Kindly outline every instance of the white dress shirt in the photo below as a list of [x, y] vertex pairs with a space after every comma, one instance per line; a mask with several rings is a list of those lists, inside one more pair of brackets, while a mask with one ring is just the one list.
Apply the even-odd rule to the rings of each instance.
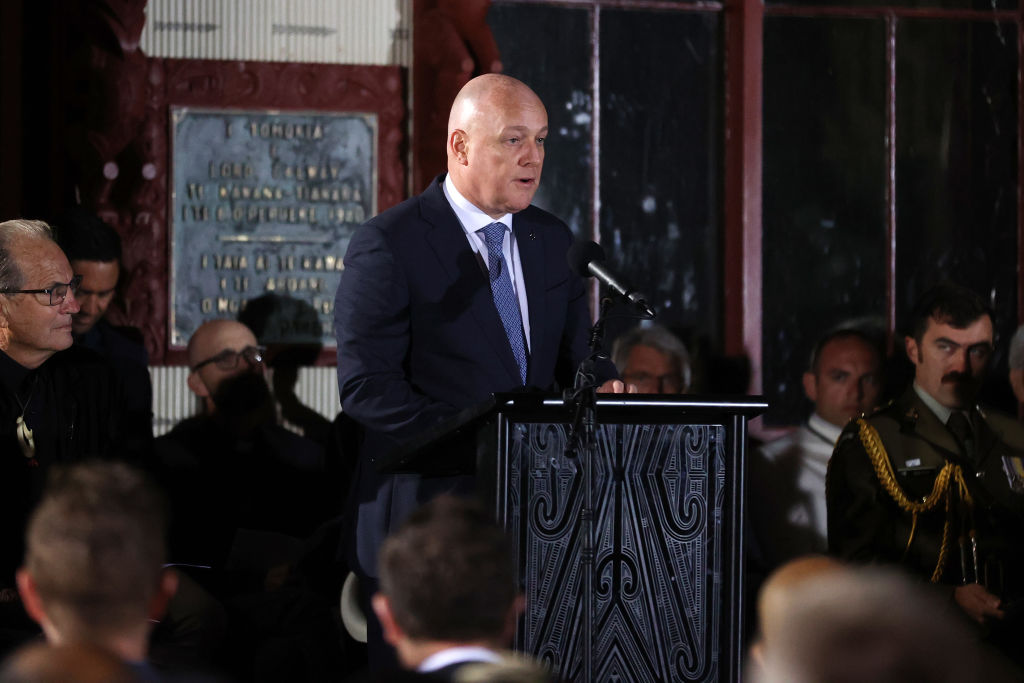
[[511, 229], [513, 214], [508, 213], [498, 219], [494, 219], [469, 202], [455, 187], [449, 174], [442, 185], [444, 193], [466, 235], [472, 249], [481, 260], [484, 266], [489, 268], [488, 259], [488, 252], [484, 238], [477, 231], [495, 222], [503, 223], [507, 229], [504, 236], [502, 250], [506, 263], [511, 264], [509, 271], [513, 289], [518, 300], [526, 344], [526, 351], [530, 352], [530, 329], [528, 304], [520, 257], [514, 234]]
[[753, 525], [759, 548], [769, 568], [803, 554], [825, 552], [827, 548], [827, 518], [825, 492], [827, 467], [842, 429], [813, 413], [806, 423], [793, 432], [762, 446], [752, 467], [750, 520]]

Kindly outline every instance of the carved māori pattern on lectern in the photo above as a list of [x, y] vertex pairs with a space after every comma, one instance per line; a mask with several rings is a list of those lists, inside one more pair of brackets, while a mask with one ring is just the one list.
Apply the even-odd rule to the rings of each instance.
[[[509, 445], [510, 470], [507, 526], [519, 541], [519, 562], [528, 605], [526, 622], [518, 635], [517, 648], [538, 656], [567, 680], [582, 681], [588, 668], [593, 681], [706, 681], [718, 678], [719, 611], [710, 607], [717, 604], [721, 587], [723, 547], [722, 520], [725, 476], [724, 427], [713, 425], [599, 425], [595, 462], [565, 457], [566, 427], [560, 424], [510, 424]], [[585, 507], [586, 466], [592, 467], [593, 563], [587, 562], [581, 516]], [[589, 599], [592, 628], [583, 628]], [[592, 639], [588, 649], [583, 641], [589, 631]], [[590, 667], [583, 663], [589, 649]]]

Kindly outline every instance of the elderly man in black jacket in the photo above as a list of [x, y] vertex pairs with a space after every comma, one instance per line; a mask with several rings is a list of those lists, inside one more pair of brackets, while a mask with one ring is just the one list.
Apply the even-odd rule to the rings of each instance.
[[122, 408], [121, 386], [101, 358], [90, 352], [61, 353], [72, 345], [72, 315], [80, 309], [74, 295], [78, 282], [65, 255], [53, 239], [49, 226], [41, 221], [13, 220], [0, 223], [0, 521], [0, 650], [17, 640], [23, 616], [14, 587], [14, 572], [22, 558], [24, 528], [27, 515], [40, 494], [49, 466], [57, 462], [123, 455], [124, 443], [120, 437]]

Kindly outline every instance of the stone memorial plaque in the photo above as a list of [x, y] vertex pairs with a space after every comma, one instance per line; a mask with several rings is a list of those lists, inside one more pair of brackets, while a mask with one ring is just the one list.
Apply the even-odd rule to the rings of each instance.
[[335, 345], [332, 327], [334, 295], [344, 266], [343, 257], [354, 229], [377, 212], [377, 115], [366, 113], [247, 111], [172, 107], [172, 150], [170, 347], [182, 348], [199, 325], [207, 320], [236, 317], [250, 299], [272, 293], [297, 299], [303, 309], [307, 303], [317, 314], [295, 319], [291, 329], [277, 329], [278, 341]]

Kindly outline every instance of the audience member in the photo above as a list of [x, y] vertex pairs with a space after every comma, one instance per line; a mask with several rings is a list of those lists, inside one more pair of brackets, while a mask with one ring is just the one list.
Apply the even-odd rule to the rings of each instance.
[[121, 239], [114, 229], [95, 215], [79, 207], [66, 212], [56, 230], [57, 240], [70, 262], [74, 274], [82, 278], [75, 294], [80, 310], [72, 315], [72, 328], [75, 344], [95, 351], [111, 363], [125, 387], [126, 403], [152, 433], [152, 388], [148, 368], [148, 356], [139, 330], [133, 327], [120, 327], [112, 325], [106, 318], [109, 307], [117, 295], [121, 272]]
[[1017, 420], [978, 407], [974, 401], [994, 348], [992, 317], [983, 300], [972, 291], [951, 283], [943, 283], [926, 292], [913, 308], [905, 349], [916, 370], [913, 383], [894, 403], [870, 417], [850, 423], [841, 436], [829, 467], [827, 485], [829, 551], [849, 560], [895, 563], [917, 576], [945, 587], [953, 600], [1006, 654], [1024, 661], [1020, 644], [1023, 633], [1019, 610], [1024, 593], [1024, 429]]
[[762, 446], [751, 458], [750, 499], [752, 524], [762, 561], [769, 570], [788, 560], [805, 554], [826, 552], [827, 546], [827, 528], [825, 486], [828, 463], [843, 427], [853, 418], [869, 412], [876, 407], [881, 387], [881, 351], [869, 337], [859, 330], [843, 328], [828, 333], [815, 344], [802, 380], [805, 393], [815, 406], [807, 422], [789, 434]]
[[323, 447], [278, 425], [272, 396], [263, 373], [263, 351], [247, 326], [232, 320], [216, 320], [202, 324], [189, 341], [187, 352], [190, 369], [187, 386], [203, 400], [204, 413], [184, 421], [154, 443], [158, 472], [170, 495], [173, 514], [171, 529], [171, 557], [174, 562], [207, 568], [187, 570], [223, 605], [228, 621], [222, 658], [226, 669], [244, 680], [323, 679], [338, 671], [339, 638], [329, 610], [336, 602], [336, 593], [328, 602], [311, 592], [294, 570], [305, 550], [304, 542], [327, 518], [328, 495], [340, 495], [328, 490], [323, 476]]
[[25, 564], [17, 573], [18, 588], [27, 612], [41, 626], [50, 644], [85, 643], [99, 645], [122, 658], [142, 674], [150, 670], [147, 661], [148, 638], [154, 622], [160, 619], [177, 586], [177, 575], [164, 567], [166, 552], [166, 522], [162, 496], [141, 474], [125, 464], [92, 462], [52, 469], [45, 492], [28, 523]]
[[[241, 563], [251, 569], [254, 562], [265, 570], [285, 560], [294, 541], [306, 537], [322, 522], [317, 477], [323, 466], [323, 447], [278, 425], [272, 397], [263, 373], [263, 351], [247, 326], [231, 320], [206, 321], [190, 338], [187, 350], [189, 366], [188, 388], [203, 400], [204, 413], [183, 421], [156, 441], [156, 463], [170, 495], [174, 513], [171, 538], [172, 560], [222, 569]], [[274, 532], [273, 536], [249, 532]]]
[[14, 573], [23, 556], [25, 522], [42, 489], [50, 464], [91, 457], [131, 456], [124, 436], [124, 401], [120, 384], [102, 358], [88, 351], [70, 356], [64, 351], [72, 345], [72, 315], [80, 309], [74, 295], [78, 282], [65, 255], [53, 240], [50, 227], [41, 221], [15, 220], [0, 223], [0, 451], [6, 456], [0, 459], [0, 609], [0, 652], [15, 644], [24, 628], [35, 630], [25, 619], [14, 588]]
[[943, 602], [904, 576], [874, 568], [841, 570], [817, 569], [786, 589], [785, 598], [772, 605], [771, 637], [765, 639], [761, 667], [753, 678], [758, 683], [863, 683], [902, 683], [909, 681], [936, 683], [1000, 683], [1018, 678], [981, 646]]
[[794, 592], [810, 579], [845, 569], [845, 565], [830, 556], [810, 554], [798, 557], [785, 563], [772, 572], [760, 587], [757, 599], [757, 636], [750, 648], [751, 657], [755, 665], [764, 666], [764, 649], [771, 646], [785, 627], [781, 617], [792, 600]]
[[1018, 403], [1024, 403], [1024, 325], [1021, 325], [1016, 331], [1011, 340], [1008, 356], [1009, 378], [1009, 382]]
[[[431, 675], [434, 680], [455, 680], [467, 666], [482, 663], [499, 665], [508, 660], [523, 666], [522, 660], [501, 651], [510, 644], [522, 606], [511, 545], [505, 534], [479, 506], [463, 499], [442, 495], [413, 513], [399, 530], [386, 539], [380, 551], [380, 591], [371, 602], [382, 626], [385, 639], [395, 648], [402, 667]], [[538, 666], [527, 665], [541, 681], [547, 676]]]
[[691, 368], [689, 355], [685, 346], [679, 338], [660, 325], [653, 324], [646, 326], [639, 326], [620, 335], [613, 344], [612, 359], [623, 381], [636, 386], [638, 393], [664, 393], [668, 394], [687, 393], [691, 384]]

